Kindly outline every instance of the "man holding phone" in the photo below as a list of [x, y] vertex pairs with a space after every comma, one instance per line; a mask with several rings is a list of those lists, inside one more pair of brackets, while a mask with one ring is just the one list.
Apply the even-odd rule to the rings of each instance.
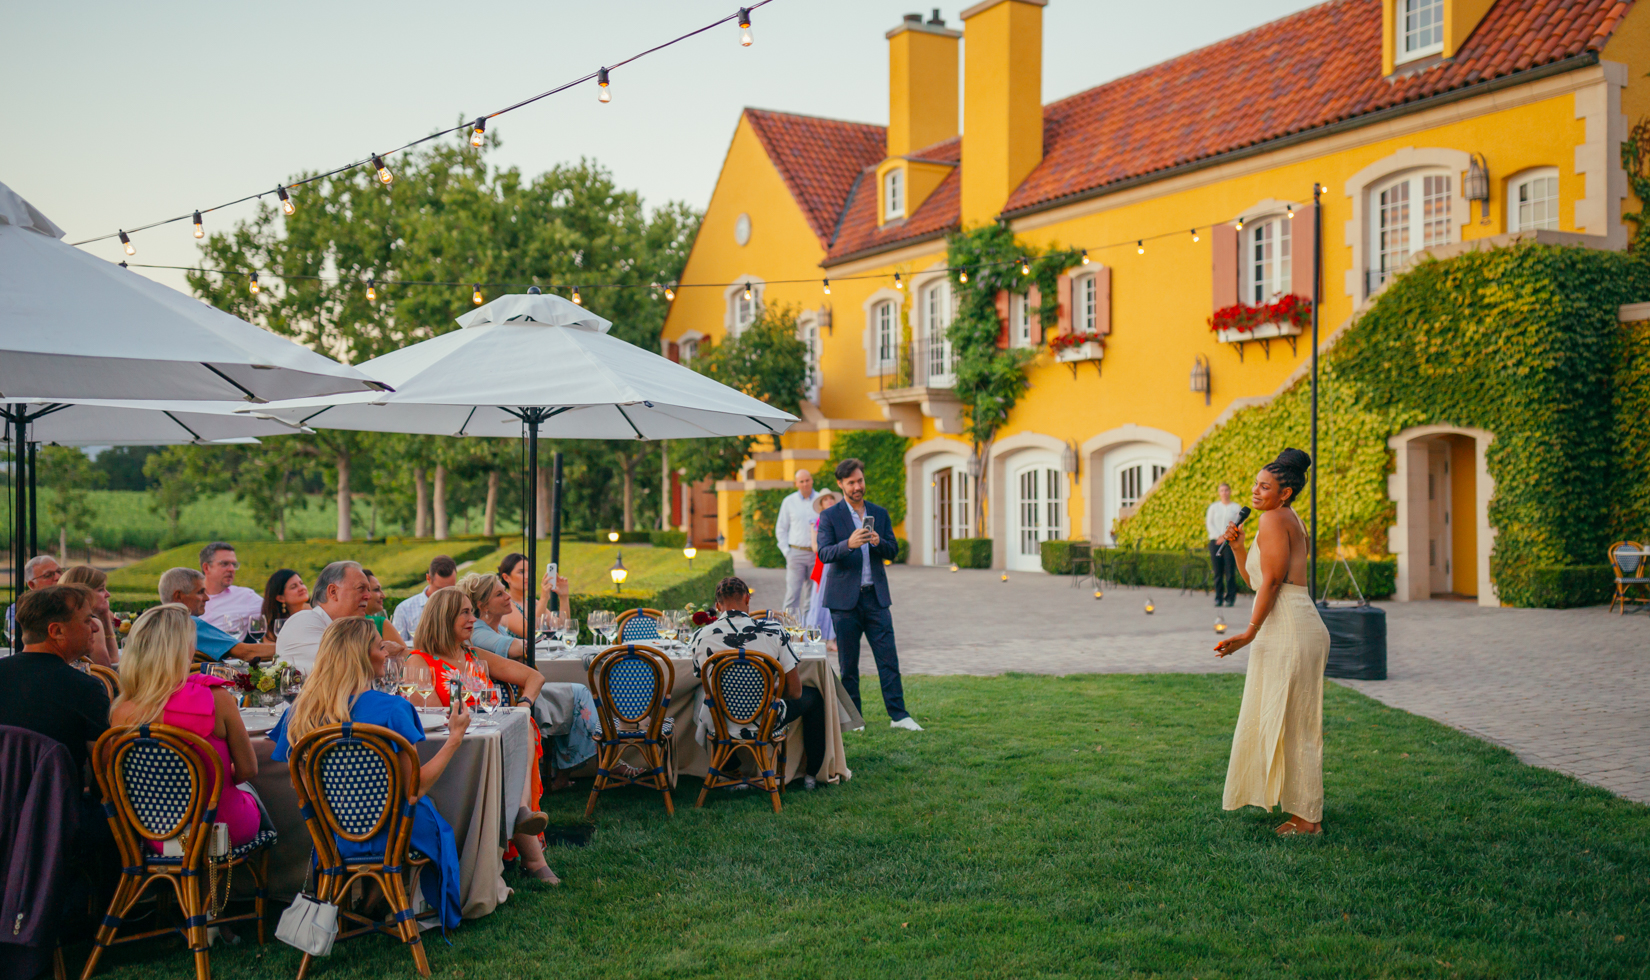
[[819, 559], [833, 567], [826, 579], [823, 605], [831, 610], [832, 624], [837, 636], [841, 680], [858, 709], [862, 705], [859, 690], [860, 641], [862, 634], [871, 646], [892, 727], [915, 731], [923, 730], [905, 708], [891, 613], [891, 600], [884, 563], [896, 557], [898, 549], [887, 510], [865, 500], [865, 475], [862, 461], [850, 458], [839, 463], [834, 472], [845, 499], [821, 513], [818, 526]]

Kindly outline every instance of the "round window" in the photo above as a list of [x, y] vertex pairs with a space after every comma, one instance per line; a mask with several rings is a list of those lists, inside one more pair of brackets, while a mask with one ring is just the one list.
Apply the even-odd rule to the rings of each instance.
[[749, 243], [751, 232], [751, 219], [747, 213], [741, 213], [736, 220], [735, 235], [736, 243], [742, 247]]

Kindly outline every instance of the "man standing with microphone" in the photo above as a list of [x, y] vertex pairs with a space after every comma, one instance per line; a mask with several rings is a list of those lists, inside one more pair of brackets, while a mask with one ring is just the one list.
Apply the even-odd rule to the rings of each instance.
[[1229, 547], [1225, 547], [1223, 539], [1230, 524], [1240, 522], [1240, 506], [1233, 501], [1229, 483], [1221, 482], [1217, 487], [1218, 499], [1207, 507], [1205, 519], [1208, 543], [1213, 569], [1216, 606], [1231, 606], [1235, 604], [1237, 578], [1234, 555]]

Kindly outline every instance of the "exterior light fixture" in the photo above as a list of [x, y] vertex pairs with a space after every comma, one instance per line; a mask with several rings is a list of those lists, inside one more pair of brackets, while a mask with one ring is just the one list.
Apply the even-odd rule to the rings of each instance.
[[1020, 260], [1020, 273], [1027, 276], [1030, 275], [1031, 270], [1027, 259], [1023, 257]]
[[484, 302], [484, 298], [479, 286], [479, 284], [473, 284], [472, 301], [475, 305], [480, 305]]
[[616, 531], [610, 531], [607, 536], [609, 541], [615, 543], [619, 541], [619, 533]]
[[375, 286], [375, 280], [369, 278], [366, 290], [366, 297], [369, 302], [375, 302], [377, 297]]
[[1005, 583], [1009, 581], [1009, 575], [1005, 570], [1001, 575], [1000, 580]]
[[1148, 598], [1144, 605], [1144, 612], [1149, 615], [1153, 614], [1155, 611], [1155, 604], [1151, 598]]
[[1286, 205], [1286, 217], [1292, 220], [1295, 216], [1295, 212], [1292, 204]]
[[1137, 254], [1143, 255], [1145, 252], [1144, 244], [1143, 243], [1143, 239], [1137, 241]]
[[1217, 616], [1214, 626], [1214, 631], [1217, 635], [1224, 634], [1228, 628], [1223, 616]]
[[473, 124], [472, 133], [470, 140], [472, 147], [480, 148], [483, 144], [485, 139], [485, 129], [486, 117], [478, 117]]
[[1090, 259], [1086, 249], [1081, 251], [1081, 264], [1086, 265], [1090, 265]]
[[1490, 188], [1487, 164], [1481, 153], [1469, 155], [1469, 165], [1463, 185], [1463, 192], [1469, 203], [1475, 201], [1480, 202], [1482, 223], [1489, 224], [1489, 210]]
[[611, 100], [611, 95], [609, 89], [609, 77], [607, 68], [603, 67], [598, 70], [597, 83], [599, 87], [599, 101], [603, 103], [609, 103]]
[[1103, 592], [1100, 588], [1096, 588], [1093, 593], [1094, 599], [1099, 600], [1103, 599]]
[[1241, 231], [1244, 226], [1244, 218], [1241, 217], [1236, 221], [1235, 226], [1236, 230]]
[[286, 187], [278, 185], [276, 191], [281, 208], [284, 214], [291, 217], [295, 212], [296, 208], [290, 197]]
[[968, 273], [964, 270], [959, 270], [959, 282], [965, 284], [969, 281]]
[[900, 273], [896, 272], [894, 275], [894, 285], [896, 289], [903, 290], [904, 286], [902, 278]]
[[949, 566], [949, 570], [954, 573], [959, 571], [959, 566], [954, 562]]
[[1192, 228], [1190, 233], [1191, 233], [1192, 240], [1195, 244], [1200, 241], [1200, 237], [1199, 233], [1196, 228]]
[[742, 31], [740, 42], [742, 46], [748, 47], [752, 45], [751, 22], [751, 16], [748, 8], [741, 7], [738, 11], [737, 22]]
[[1207, 358], [1201, 354], [1194, 356], [1194, 365], [1190, 377], [1190, 390], [1195, 393], [1204, 393], [1206, 406], [1211, 403], [1211, 387], [1210, 364]]
[[582, 298], [578, 287], [574, 286], [572, 291], [571, 298], [572, 302], [578, 305], [582, 305]]
[[683, 550], [684, 557], [686, 558], [691, 569], [693, 560], [696, 556], [697, 552], [697, 548], [690, 543]]
[[194, 212], [193, 223], [194, 229], [193, 233], [195, 238], [200, 239], [205, 235], [201, 213], [198, 210]]
[[250, 293], [254, 295], [258, 294], [260, 290], [258, 275], [255, 271], [250, 274], [249, 287]]
[[615, 564], [609, 570], [610, 577], [614, 584], [616, 593], [620, 592], [622, 584], [628, 575], [628, 571], [624, 566], [622, 562], [622, 552], [617, 554]]
[[376, 171], [378, 179], [385, 185], [389, 185], [394, 181], [394, 176], [390, 169], [385, 165], [381, 157], [376, 154], [372, 154], [372, 164]]
[[675, 297], [675, 290], [670, 285], [666, 285], [664, 292], [664, 295], [667, 301], [673, 301]]
[[744, 287], [743, 293], [743, 297], [746, 301], [750, 301], [753, 297], [753, 290], [748, 280]]
[[830, 295], [831, 291], [828, 279], [823, 279], [823, 295]]
[[135, 248], [130, 240], [129, 236], [121, 229], [118, 237], [124, 248], [125, 253], [129, 256], [135, 254]]

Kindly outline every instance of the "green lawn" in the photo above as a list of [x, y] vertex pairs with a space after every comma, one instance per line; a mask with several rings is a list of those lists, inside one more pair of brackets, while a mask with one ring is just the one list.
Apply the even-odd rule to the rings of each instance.
[[[627, 572], [623, 591], [649, 593], [661, 591], [704, 572], [713, 553], [707, 552], [704, 559], [695, 559], [691, 569], [680, 549], [651, 547], [632, 544], [598, 544], [564, 541], [560, 550], [560, 572], [568, 578], [571, 591], [580, 594], [612, 593], [614, 587], [609, 571], [621, 555]], [[521, 540], [517, 538], [503, 541], [500, 549], [476, 560], [473, 570], [495, 572], [506, 553], [521, 552]], [[543, 567], [549, 562], [550, 548], [547, 541], [540, 541], [537, 551], [541, 578]]]
[[[1277, 839], [1279, 816], [1219, 807], [1241, 676], [1044, 676], [907, 678], [907, 697], [928, 733], [891, 732], [878, 705], [867, 732], [847, 735], [853, 781], [809, 795], [795, 789], [780, 816], [759, 795], [718, 792], [704, 811], [692, 808], [698, 782], [684, 779], [672, 820], [653, 793], [612, 793], [599, 808], [590, 847], [552, 851], [563, 888], [528, 883], [492, 917], [464, 925], [447, 943], [425, 934], [435, 976], [469, 978], [771, 977], [910, 978], [1006, 977], [1645, 977], [1650, 958], [1650, 810], [1549, 771], [1523, 766], [1508, 752], [1330, 684], [1326, 692], [1326, 835], [1321, 839]], [[409, 955], [386, 939], [344, 942], [311, 973], [316, 979], [415, 976]], [[109, 954], [99, 977], [156, 979], [183, 976], [189, 964], [179, 940], [155, 940]], [[218, 977], [294, 977], [300, 954], [275, 944], [213, 951]], [[576, 791], [548, 798], [553, 822], [581, 822], [585, 795]]]

